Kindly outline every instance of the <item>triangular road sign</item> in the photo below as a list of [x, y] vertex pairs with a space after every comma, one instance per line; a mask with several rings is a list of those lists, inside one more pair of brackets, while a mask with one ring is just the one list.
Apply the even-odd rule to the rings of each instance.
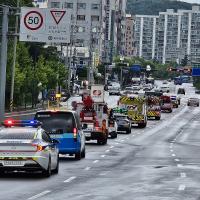
[[57, 25], [58, 23], [59, 25], [59, 23], [62, 19], [66, 12], [67, 11], [61, 11], [54, 10], [50, 11]]

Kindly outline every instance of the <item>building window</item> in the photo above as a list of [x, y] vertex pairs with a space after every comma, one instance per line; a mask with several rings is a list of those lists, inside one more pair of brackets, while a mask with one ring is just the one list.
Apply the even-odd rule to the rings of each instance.
[[51, 8], [60, 8], [60, 2], [51, 2]]
[[81, 27], [81, 26], [77, 28], [77, 31], [80, 33], [85, 32], [85, 27]]
[[78, 3], [77, 6], [78, 9], [86, 9], [86, 3]]
[[81, 21], [85, 21], [85, 15], [77, 15], [77, 20]]
[[92, 4], [91, 7], [92, 10], [98, 10], [100, 8], [100, 4]]
[[73, 3], [69, 3], [65, 2], [64, 7], [65, 8], [69, 9], [73, 9]]
[[92, 16], [91, 17], [91, 21], [99, 21], [99, 16], [94, 15]]

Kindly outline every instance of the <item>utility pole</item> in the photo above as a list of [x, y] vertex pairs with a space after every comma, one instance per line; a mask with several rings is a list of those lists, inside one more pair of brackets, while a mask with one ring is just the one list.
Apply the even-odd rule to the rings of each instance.
[[7, 6], [1, 8], [3, 8], [2, 31], [2, 35], [1, 48], [1, 54], [0, 71], [0, 120], [1, 122], [4, 118], [5, 112], [5, 99], [6, 81], [6, 75], [7, 57], [7, 45], [8, 41], [7, 37], [8, 29], [8, 19], [9, 7], [5, 7]]
[[[11, 86], [10, 101], [10, 112], [14, 111], [13, 110], [13, 105], [14, 89], [15, 77], [15, 73], [16, 57], [17, 41], [18, 37], [17, 39], [18, 27], [18, 23], [19, 17], [17, 12], [16, 16], [15, 29], [14, 43], [13, 58], [13, 62], [11, 70]], [[17, 8], [19, 8], [19, 0], [17, 0]]]

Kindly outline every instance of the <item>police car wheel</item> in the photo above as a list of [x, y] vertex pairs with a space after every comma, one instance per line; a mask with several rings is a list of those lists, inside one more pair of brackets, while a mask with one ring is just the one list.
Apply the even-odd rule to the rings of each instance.
[[51, 159], [49, 159], [49, 162], [47, 170], [43, 170], [42, 175], [45, 177], [50, 177], [51, 175]]
[[76, 160], [80, 160], [81, 158], [81, 152], [79, 152], [75, 154], [75, 158]]
[[57, 161], [57, 165], [55, 169], [51, 171], [54, 172], [52, 173], [58, 174], [59, 170], [59, 157], [58, 155]]
[[85, 147], [81, 153], [81, 158], [85, 158]]

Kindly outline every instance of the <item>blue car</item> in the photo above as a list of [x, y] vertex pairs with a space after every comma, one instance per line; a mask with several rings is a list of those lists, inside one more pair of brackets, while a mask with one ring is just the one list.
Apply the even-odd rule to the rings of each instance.
[[35, 120], [39, 120], [42, 124], [42, 128], [49, 134], [52, 139], [55, 139], [59, 141], [58, 147], [59, 151], [59, 154], [64, 154], [75, 155], [75, 159], [80, 160], [80, 159], [85, 157], [85, 136], [82, 130], [82, 127], [77, 113], [73, 111], [56, 111], [47, 110], [43, 111], [38, 111], [35, 116]]

